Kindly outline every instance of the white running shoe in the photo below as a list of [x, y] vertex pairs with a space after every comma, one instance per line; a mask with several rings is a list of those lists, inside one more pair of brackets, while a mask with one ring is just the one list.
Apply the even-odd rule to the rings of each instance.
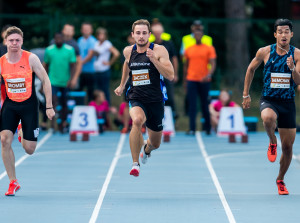
[[[142, 149], [141, 154], [140, 152], [140, 157], [143, 164], [146, 164], [149, 157], [150, 158], [151, 157], [151, 153], [147, 155], [145, 152], [145, 149], [147, 145], [146, 143]], [[145, 143], [147, 142], [146, 140]]]
[[132, 175], [136, 177], [138, 177], [139, 176], [140, 166], [137, 162], [135, 162], [132, 164], [132, 168], [130, 172], [130, 175]]

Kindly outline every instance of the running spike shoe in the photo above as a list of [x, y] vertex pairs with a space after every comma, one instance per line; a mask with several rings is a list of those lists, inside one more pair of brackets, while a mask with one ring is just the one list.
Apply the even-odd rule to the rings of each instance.
[[8, 191], [4, 194], [7, 196], [14, 196], [16, 191], [20, 190], [21, 187], [20, 186], [18, 182], [16, 181], [18, 180], [12, 180], [9, 185]]
[[268, 148], [267, 155], [270, 162], [275, 162], [277, 155], [277, 144], [272, 144], [270, 143]]
[[289, 195], [289, 193], [287, 189], [283, 180], [277, 180], [276, 182], [278, 189], [279, 196], [280, 195]]
[[136, 177], [140, 176], [139, 175], [140, 167], [139, 163], [135, 162], [132, 164], [132, 168], [130, 172], [130, 175], [132, 175]]

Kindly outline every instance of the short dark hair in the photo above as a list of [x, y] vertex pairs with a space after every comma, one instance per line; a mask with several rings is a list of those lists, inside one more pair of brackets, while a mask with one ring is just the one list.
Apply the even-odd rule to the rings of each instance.
[[289, 26], [290, 31], [292, 32], [293, 30], [293, 26], [291, 21], [287, 19], [285, 19], [279, 18], [281, 19], [277, 19], [274, 24], [274, 32], [278, 31], [277, 30], [277, 27], [280, 26], [285, 26], [285, 25]]

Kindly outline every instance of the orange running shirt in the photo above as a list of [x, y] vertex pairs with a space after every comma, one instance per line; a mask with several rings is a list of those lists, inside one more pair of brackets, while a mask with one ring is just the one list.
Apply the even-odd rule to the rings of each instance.
[[30, 98], [32, 93], [32, 80], [33, 76], [29, 61], [30, 52], [23, 50], [21, 58], [18, 63], [12, 64], [7, 61], [6, 55], [4, 55], [0, 58], [1, 74], [3, 78], [5, 83], [6, 93], [9, 99], [16, 102], [22, 102]]
[[187, 75], [186, 79], [189, 81], [201, 81], [204, 77], [208, 75], [208, 67], [209, 61], [210, 59], [214, 59], [217, 57], [216, 54], [215, 49], [213, 46], [209, 46], [205, 44], [201, 44], [199, 45], [195, 45], [191, 46], [185, 50], [185, 57], [188, 61], [188, 66]]

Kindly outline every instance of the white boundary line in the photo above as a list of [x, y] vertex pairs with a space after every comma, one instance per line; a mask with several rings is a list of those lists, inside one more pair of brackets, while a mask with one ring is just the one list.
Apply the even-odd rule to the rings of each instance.
[[104, 198], [106, 194], [107, 189], [110, 182], [115, 168], [120, 157], [121, 152], [126, 138], [126, 134], [121, 134], [121, 135], [118, 146], [113, 159], [112, 161], [106, 177], [105, 181], [103, 185], [97, 202], [94, 209], [91, 217], [89, 223], [95, 223], [99, 214]]
[[208, 169], [210, 173], [211, 177], [218, 192], [219, 196], [220, 199], [224, 208], [228, 219], [230, 223], [236, 223], [235, 219], [230, 208], [229, 204], [228, 204], [225, 196], [221, 186], [219, 182], [218, 178], [214, 170], [209, 157], [205, 149], [205, 148], [201, 135], [199, 131], [196, 132], [196, 137], [200, 151], [201, 151], [202, 155], [204, 158]]
[[[38, 143], [35, 151], [36, 151], [52, 136], [52, 132], [49, 131]], [[26, 154], [24, 155], [18, 160], [17, 161], [15, 164], [15, 167], [19, 166], [23, 161], [27, 159], [30, 155]], [[1, 181], [7, 174], [7, 173], [5, 170], [2, 174], [1, 172], [0, 179]]]

